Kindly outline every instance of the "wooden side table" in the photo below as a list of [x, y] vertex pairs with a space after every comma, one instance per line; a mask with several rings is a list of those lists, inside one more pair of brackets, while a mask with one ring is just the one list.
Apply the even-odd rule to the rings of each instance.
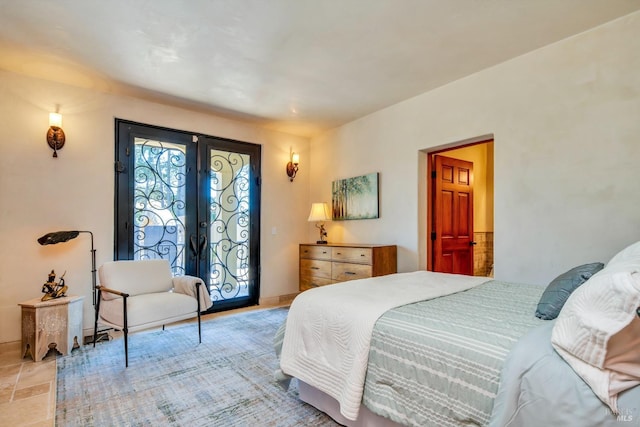
[[23, 358], [30, 354], [34, 361], [41, 361], [51, 348], [55, 348], [61, 355], [67, 355], [71, 350], [82, 347], [83, 304], [84, 296], [68, 296], [46, 301], [36, 298], [18, 304], [22, 307], [22, 350]]

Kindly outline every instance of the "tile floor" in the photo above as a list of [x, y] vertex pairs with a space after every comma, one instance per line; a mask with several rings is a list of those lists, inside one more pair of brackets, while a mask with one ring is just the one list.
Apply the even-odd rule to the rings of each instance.
[[[21, 353], [21, 342], [0, 343], [0, 426], [24, 427], [28, 426], [41, 427], [50, 427], [55, 426], [56, 389], [56, 356], [52, 351], [40, 362], [34, 362], [28, 357], [23, 359]], [[202, 316], [204, 320], [239, 312], [261, 309], [265, 309], [289, 305], [290, 299], [279, 304], [256, 306]], [[116, 338], [121, 334], [115, 333]]]
[[48, 354], [41, 362], [35, 363], [29, 358], [21, 359], [21, 342], [0, 343], [0, 417], [2, 425], [18, 427], [19, 426], [55, 426], [56, 380], [56, 355]]

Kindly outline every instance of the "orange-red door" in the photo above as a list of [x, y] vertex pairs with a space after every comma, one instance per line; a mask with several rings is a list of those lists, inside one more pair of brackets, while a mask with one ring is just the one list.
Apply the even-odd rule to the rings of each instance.
[[473, 163], [437, 155], [434, 158], [433, 190], [433, 220], [432, 235], [433, 271], [458, 274], [473, 275], [473, 210]]

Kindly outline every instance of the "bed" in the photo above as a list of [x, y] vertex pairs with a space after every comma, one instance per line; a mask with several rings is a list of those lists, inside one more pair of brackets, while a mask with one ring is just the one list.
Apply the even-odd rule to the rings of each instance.
[[[556, 425], [601, 426], [640, 425], [640, 318], [636, 313], [640, 301], [640, 241], [612, 259], [605, 269], [586, 278], [566, 295], [566, 303], [556, 320], [543, 320], [535, 315], [550, 287], [503, 282], [490, 279], [419, 271], [342, 283], [303, 292], [294, 300], [287, 319], [274, 338], [281, 365], [276, 374], [284, 385], [294, 377], [298, 382], [301, 399], [327, 413], [341, 424], [351, 426], [383, 426], [404, 425], [427, 426], [523, 426]], [[615, 322], [595, 322], [614, 329], [607, 334], [593, 330], [593, 319], [606, 318], [613, 309]], [[614, 342], [625, 341], [613, 358], [606, 358], [607, 342]], [[611, 382], [612, 395], [602, 394], [603, 371], [607, 377], [625, 380]], [[590, 322], [575, 322], [586, 305]], [[612, 304], [609, 295], [620, 295], [619, 306]], [[615, 338], [620, 330], [627, 330], [624, 340]], [[605, 345], [599, 363], [594, 354]], [[590, 336], [599, 336], [593, 343], [587, 342]], [[608, 298], [601, 298], [603, 288]]]

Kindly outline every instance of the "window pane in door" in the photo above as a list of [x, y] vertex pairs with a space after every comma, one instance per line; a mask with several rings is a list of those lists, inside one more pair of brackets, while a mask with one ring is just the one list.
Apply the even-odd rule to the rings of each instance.
[[210, 149], [210, 171], [209, 178], [210, 194], [209, 217], [209, 287], [212, 301], [219, 301], [249, 296], [250, 246], [250, 155]]
[[134, 228], [133, 233], [134, 259], [169, 259], [173, 275], [185, 274], [186, 165], [185, 146], [171, 143], [135, 137], [134, 142], [135, 167], [134, 174]]

